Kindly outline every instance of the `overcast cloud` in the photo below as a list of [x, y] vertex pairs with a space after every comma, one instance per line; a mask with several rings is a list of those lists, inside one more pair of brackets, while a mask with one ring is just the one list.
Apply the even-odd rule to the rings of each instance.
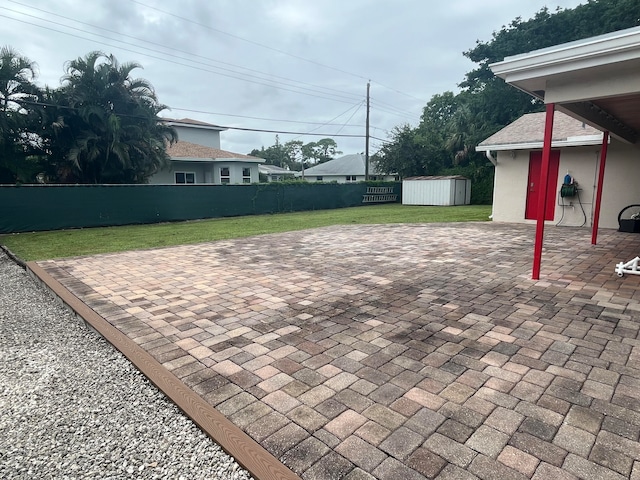
[[[333, 134], [364, 135], [366, 82], [371, 79], [371, 135], [385, 140], [388, 130], [402, 123], [417, 124], [422, 109], [433, 94], [454, 90], [474, 64], [461, 55], [478, 41], [490, 40], [492, 32], [519, 16], [527, 20], [545, 5], [550, 9], [574, 7], [585, 0], [447, 0], [179, 0], [0, 0], [0, 43], [10, 45], [39, 65], [39, 85], [59, 86], [65, 62], [96, 50], [114, 54], [121, 63], [135, 61], [145, 68], [133, 72], [153, 83], [161, 102], [172, 108], [162, 115], [174, 118], [188, 117], [220, 125], [256, 129]], [[274, 143], [275, 134], [229, 130], [221, 134], [222, 148], [241, 154]], [[344, 153], [364, 152], [364, 138], [334, 138]], [[279, 134], [281, 143], [294, 139], [308, 142], [322, 138], [308, 135]], [[372, 153], [381, 142], [373, 140]]]

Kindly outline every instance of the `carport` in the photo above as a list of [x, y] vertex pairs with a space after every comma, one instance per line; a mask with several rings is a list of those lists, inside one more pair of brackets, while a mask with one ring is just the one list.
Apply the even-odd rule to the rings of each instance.
[[640, 126], [640, 26], [603, 35], [559, 45], [507, 58], [490, 66], [493, 72], [508, 83], [544, 102], [546, 106], [546, 117], [540, 179], [542, 191], [539, 197], [532, 274], [534, 280], [539, 280], [545, 225], [544, 216], [547, 200], [547, 190], [554, 114], [555, 110], [559, 110], [604, 132], [599, 162], [591, 241], [595, 245], [597, 241], [600, 208], [602, 197], [609, 135], [629, 144], [638, 145]]

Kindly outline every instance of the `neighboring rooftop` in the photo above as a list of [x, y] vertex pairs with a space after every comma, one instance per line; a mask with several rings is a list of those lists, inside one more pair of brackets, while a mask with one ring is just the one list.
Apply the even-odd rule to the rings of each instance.
[[[542, 148], [545, 124], [545, 112], [526, 114], [516, 120], [483, 141], [476, 147], [476, 151], [497, 150], [511, 150], [537, 148]], [[553, 147], [566, 146], [577, 146], [602, 144], [602, 132], [557, 110], [554, 116], [554, 123], [552, 143]]]
[[270, 175], [294, 175], [299, 172], [283, 168], [275, 165], [267, 164], [260, 164], [259, 169], [260, 173]]
[[169, 125], [174, 126], [184, 126], [196, 128], [210, 129], [215, 130], [222, 131], [227, 130], [227, 128], [212, 124], [188, 118], [179, 119], [165, 118], [160, 119]]
[[184, 141], [179, 141], [167, 147], [167, 152], [173, 160], [177, 160], [181, 159], [190, 160], [204, 160], [227, 159], [241, 159], [246, 161], [259, 162], [265, 162], [260, 158], [242, 154], [227, 151], [211, 147], [204, 146]]
[[[329, 161], [304, 170], [304, 174], [321, 176], [326, 175], [365, 175], [365, 156], [362, 154], [350, 154]], [[377, 170], [374, 163], [370, 161], [369, 168], [369, 174], [374, 175], [381, 175], [382, 173]]]

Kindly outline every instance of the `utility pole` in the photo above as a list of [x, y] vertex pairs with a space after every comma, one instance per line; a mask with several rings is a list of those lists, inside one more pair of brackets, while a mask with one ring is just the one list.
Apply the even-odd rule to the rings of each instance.
[[366, 122], [365, 145], [365, 181], [369, 181], [369, 134], [370, 112], [370, 80], [367, 84], [366, 107]]

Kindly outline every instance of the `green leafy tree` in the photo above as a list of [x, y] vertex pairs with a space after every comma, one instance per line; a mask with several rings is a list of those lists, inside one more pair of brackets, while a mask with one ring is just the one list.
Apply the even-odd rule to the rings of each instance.
[[266, 148], [263, 146], [259, 149], [255, 149], [248, 153], [249, 155], [265, 159], [265, 163], [283, 168], [291, 168], [290, 160], [284, 147], [279, 140], [279, 136], [275, 135], [275, 144]]
[[372, 161], [379, 171], [389, 174], [394, 173], [404, 178], [411, 176], [434, 174], [438, 167], [431, 163], [428, 152], [429, 146], [413, 127], [407, 124], [403, 125], [394, 127], [390, 135], [390, 141], [384, 144], [376, 154], [372, 156]]
[[338, 145], [332, 138], [324, 138], [312, 143], [307, 144], [311, 152], [310, 156], [316, 164], [324, 163], [333, 159], [337, 155], [343, 154], [338, 149]]
[[303, 163], [306, 169], [312, 164], [317, 164], [332, 160], [334, 156], [343, 153], [337, 149], [337, 144], [332, 138], [324, 138], [316, 142], [305, 143], [298, 140], [293, 140], [285, 143], [284, 145], [280, 144], [278, 135], [275, 136], [276, 140], [275, 144], [266, 148], [263, 146], [259, 149], [252, 150], [249, 155], [260, 157], [265, 159], [267, 164], [275, 165], [293, 170], [301, 170]]
[[308, 166], [304, 163], [306, 159], [305, 160], [303, 149], [304, 142], [296, 140], [292, 140], [285, 143], [284, 146], [284, 150], [288, 158], [288, 164], [295, 167], [294, 170], [299, 170]]

